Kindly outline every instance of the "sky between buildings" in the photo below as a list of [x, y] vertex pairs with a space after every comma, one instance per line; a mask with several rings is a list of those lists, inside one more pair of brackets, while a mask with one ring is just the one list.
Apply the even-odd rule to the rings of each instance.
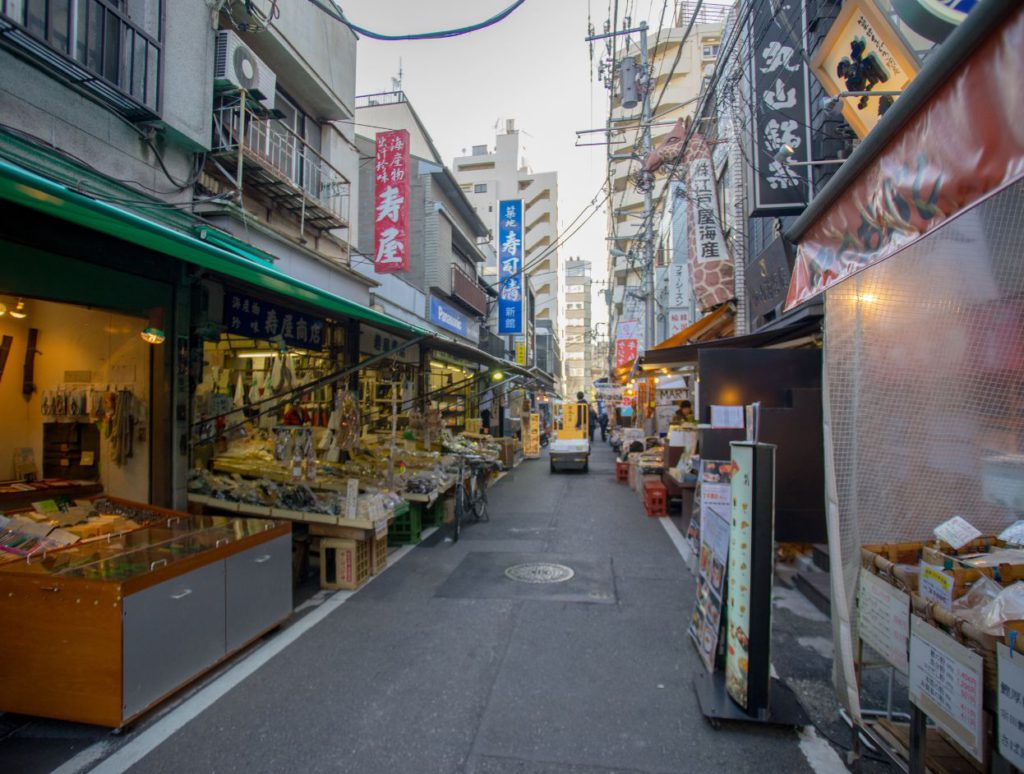
[[[391, 90], [401, 59], [402, 87], [432, 136], [447, 165], [477, 144], [493, 145], [497, 126], [514, 117], [527, 163], [536, 172], [557, 171], [559, 175], [559, 228], [565, 229], [602, 189], [606, 167], [606, 147], [575, 148], [577, 130], [604, 127], [608, 109], [608, 94], [596, 77], [597, 63], [605, 52], [602, 44], [595, 44], [593, 67], [587, 37], [588, 14], [599, 32], [609, 14], [608, 0], [528, 0], [508, 18], [490, 28], [456, 38], [428, 41], [380, 42], [361, 37], [357, 57], [357, 94]], [[352, 23], [387, 35], [446, 29], [476, 23], [505, 8], [512, 0], [343, 0], [342, 7]], [[563, 261], [575, 256], [592, 261], [595, 293], [606, 279], [606, 208], [602, 208], [559, 250]], [[644, 13], [653, 27], [659, 20], [662, 2], [619, 2], [620, 15], [629, 7], [636, 24]], [[594, 303], [594, 321], [606, 321], [607, 309], [599, 296]], [[584, 135], [591, 141], [601, 141], [602, 135]], [[666, 24], [671, 20], [671, 2]]]

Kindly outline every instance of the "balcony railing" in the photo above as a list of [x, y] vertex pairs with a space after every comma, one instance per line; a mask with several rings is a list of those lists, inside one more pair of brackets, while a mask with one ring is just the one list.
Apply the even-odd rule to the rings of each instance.
[[456, 265], [451, 264], [451, 289], [452, 295], [482, 315], [487, 314], [487, 295], [485, 290], [481, 288], [476, 279]]
[[275, 207], [283, 209], [299, 218], [301, 225], [323, 230], [348, 228], [351, 186], [348, 179], [300, 136], [280, 120], [267, 117], [233, 97], [230, 102], [215, 108], [212, 154], [224, 172], [234, 176], [229, 182], [239, 188], [250, 187], [266, 196]]
[[137, 4], [144, 18], [136, 19], [115, 0], [0, 0], [0, 44], [18, 55], [87, 93], [132, 121], [158, 120], [161, 107], [163, 13], [163, 0], [150, 0]]
[[403, 91], [389, 91], [355, 96], [355, 103], [356, 109], [361, 108], [406, 103], [407, 99]]

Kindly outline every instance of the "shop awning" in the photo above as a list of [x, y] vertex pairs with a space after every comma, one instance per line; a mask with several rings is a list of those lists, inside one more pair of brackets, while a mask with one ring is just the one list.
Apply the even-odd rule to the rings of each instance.
[[735, 314], [735, 306], [731, 302], [720, 305], [716, 310], [647, 351], [652, 354], [659, 351], [671, 349], [690, 344], [700, 340], [722, 335], [726, 328], [733, 322]]
[[190, 263], [232, 278], [297, 300], [330, 313], [361, 320], [402, 332], [421, 335], [427, 331], [320, 289], [289, 276], [261, 257], [253, 247], [231, 245], [226, 236], [214, 244], [130, 210], [86, 195], [11, 162], [0, 159], [0, 200], [8, 201]]
[[500, 358], [472, 345], [439, 336], [435, 334], [424, 340], [423, 346], [433, 350], [445, 352], [490, 368], [499, 368], [512, 374], [523, 376], [531, 376], [530, 372], [524, 368], [510, 361]]
[[690, 344], [669, 348], [657, 348], [641, 357], [641, 367], [645, 370], [651, 370], [697, 362], [699, 350], [711, 348], [760, 348], [771, 347], [800, 340], [821, 333], [822, 315], [806, 315], [788, 325], [770, 329], [764, 329], [752, 334], [704, 340]]

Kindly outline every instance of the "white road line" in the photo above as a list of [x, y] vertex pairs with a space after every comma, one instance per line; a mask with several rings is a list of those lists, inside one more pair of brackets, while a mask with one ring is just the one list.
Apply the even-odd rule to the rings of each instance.
[[661, 517], [659, 520], [679, 553], [687, 565], [692, 561], [693, 555], [689, 545], [682, 534], [671, 519], [667, 517]]
[[[258, 648], [112, 754], [91, 770], [91, 774], [119, 774], [138, 762], [244, 680], [318, 624], [359, 591], [338, 591], [314, 610]], [[103, 740], [82, 751], [53, 772], [53, 774], [76, 774], [100, 758], [114, 744], [109, 740]], [[415, 546], [404, 546], [390, 555], [384, 573], [408, 554]], [[422, 531], [422, 539], [429, 537], [437, 528]], [[382, 573], [370, 578], [367, 585], [379, 577]]]
[[825, 739], [818, 735], [814, 726], [806, 726], [798, 733], [799, 739], [799, 747], [811, 768], [817, 774], [848, 774], [849, 771], [836, 751]]

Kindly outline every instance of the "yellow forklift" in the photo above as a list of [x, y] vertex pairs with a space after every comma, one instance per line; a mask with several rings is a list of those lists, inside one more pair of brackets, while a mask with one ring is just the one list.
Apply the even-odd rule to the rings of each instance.
[[584, 403], [570, 402], [552, 402], [553, 438], [549, 443], [550, 469], [552, 473], [562, 470], [577, 470], [588, 471], [590, 450], [588, 405]]

